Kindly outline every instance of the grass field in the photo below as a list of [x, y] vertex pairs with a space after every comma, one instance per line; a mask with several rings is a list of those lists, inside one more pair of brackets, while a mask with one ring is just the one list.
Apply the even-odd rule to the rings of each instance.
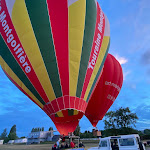
[[[38, 144], [36, 145], [0, 145], [0, 150], [51, 150], [53, 144]], [[97, 147], [98, 145], [98, 143], [99, 141], [90, 142], [86, 141], [84, 142], [85, 148], [85, 150], [86, 150], [91, 147]]]
[[[0, 145], [0, 150], [51, 150], [52, 144], [40, 144], [38, 145]], [[87, 148], [94, 147], [98, 146], [97, 145], [97, 144], [92, 145], [94, 144], [86, 144], [85, 146], [87, 147], [85, 149], [87, 150]]]
[[[0, 150], [51, 150], [51, 148], [53, 144], [39, 144], [35, 145], [0, 145]], [[98, 141], [91, 141], [93, 142], [89, 141], [85, 141], [84, 143], [85, 147], [85, 150], [86, 150], [91, 147], [97, 147], [98, 145]], [[149, 149], [147, 146], [146, 150], [150, 150], [150, 146]]]

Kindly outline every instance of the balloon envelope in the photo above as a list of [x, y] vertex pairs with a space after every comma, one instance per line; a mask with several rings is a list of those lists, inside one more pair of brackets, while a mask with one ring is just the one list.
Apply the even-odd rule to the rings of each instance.
[[104, 64], [104, 67], [102, 71], [102, 74], [94, 91], [89, 101], [85, 114], [86, 116], [95, 128], [99, 120], [103, 120], [102, 119], [117, 97], [121, 89], [123, 81], [123, 74], [122, 69], [120, 64], [115, 58], [115, 57], [110, 54], [108, 54], [106, 60]]
[[54, 122], [58, 130], [62, 134], [67, 134], [74, 131], [79, 121], [85, 112], [87, 101], [91, 94], [99, 77], [100, 73], [108, 52], [110, 36], [109, 23], [107, 17], [105, 16], [96, 0], [50, 0], [1, 0], [0, 7], [0, 30], [1, 34], [0, 39], [0, 63], [3, 69], [12, 82], [47, 114]]

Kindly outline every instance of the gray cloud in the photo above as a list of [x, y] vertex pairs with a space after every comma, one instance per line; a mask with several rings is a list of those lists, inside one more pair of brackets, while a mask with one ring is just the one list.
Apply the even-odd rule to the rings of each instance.
[[[145, 51], [141, 57], [141, 64], [146, 65], [150, 65], [150, 49], [146, 51]], [[149, 69], [149, 71], [150, 71], [150, 70]]]
[[149, 68], [146, 73], [149, 75], [150, 75], [150, 68]]

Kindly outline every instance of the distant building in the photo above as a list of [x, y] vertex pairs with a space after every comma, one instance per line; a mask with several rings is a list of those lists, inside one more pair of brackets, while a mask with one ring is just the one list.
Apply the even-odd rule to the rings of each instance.
[[9, 139], [8, 144], [23, 144], [27, 143], [27, 138], [23, 138], [23, 139], [10, 140]]
[[4, 141], [5, 140], [0, 140], [0, 145], [2, 145]]
[[101, 131], [96, 129], [92, 129], [94, 130], [91, 132], [93, 132], [93, 136], [99, 137], [103, 136], [101, 134]]
[[[31, 132], [27, 138], [20, 139], [14, 140], [9, 140], [8, 144], [24, 144], [22, 143], [30, 144], [35, 144], [33, 143], [38, 144], [41, 142], [50, 141], [57, 141], [59, 139], [60, 135], [55, 135], [54, 137], [54, 132], [57, 132], [52, 130], [50, 131], [45, 131]], [[2, 141], [1, 139], [0, 141]]]
[[14, 140], [10, 140], [9, 139], [8, 144], [14, 144]]
[[14, 140], [14, 143], [18, 144], [22, 144], [27, 143], [27, 138], [22, 138], [24, 139], [20, 139]]
[[39, 144], [37, 143], [48, 141], [52, 141], [53, 136], [55, 135], [52, 133], [56, 131], [51, 130], [53, 131], [46, 131], [32, 132], [30, 133], [27, 140], [27, 144], [31, 144], [35, 143]]

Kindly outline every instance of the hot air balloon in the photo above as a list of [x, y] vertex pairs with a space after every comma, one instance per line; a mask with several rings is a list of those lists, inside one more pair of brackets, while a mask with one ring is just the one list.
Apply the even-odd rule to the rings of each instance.
[[103, 68], [101, 77], [100, 78], [94, 91], [89, 100], [85, 114], [85, 115], [89, 120], [95, 128], [99, 120], [102, 120], [105, 114], [114, 102], [118, 95], [121, 89], [123, 81], [123, 74], [122, 69], [120, 63], [116, 60], [114, 56], [110, 54], [108, 54], [106, 60], [104, 64], [104, 68]]
[[109, 22], [96, 0], [26, 0], [0, 0], [0, 64], [6, 74], [14, 84], [34, 102], [52, 119], [60, 133], [66, 135], [70, 132], [74, 131], [79, 121], [85, 112], [87, 105], [87, 100], [94, 88], [97, 81], [106, 58], [109, 47], [110, 35]]

